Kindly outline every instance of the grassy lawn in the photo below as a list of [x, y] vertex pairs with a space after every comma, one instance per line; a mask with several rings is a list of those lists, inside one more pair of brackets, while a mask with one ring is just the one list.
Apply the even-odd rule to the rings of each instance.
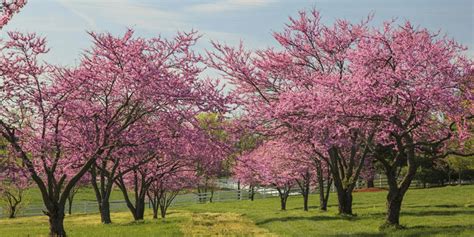
[[[74, 215], [66, 217], [65, 226], [70, 236], [208, 236], [222, 235], [243, 236], [342, 236], [346, 235], [359, 236], [474, 236], [474, 185], [468, 186], [410, 190], [405, 198], [402, 213], [401, 223], [407, 227], [406, 230], [379, 232], [378, 227], [383, 221], [385, 208], [385, 198], [386, 192], [366, 193], [354, 193], [354, 211], [358, 216], [351, 218], [344, 218], [336, 215], [337, 209], [335, 195], [331, 194], [331, 204], [328, 212], [319, 212], [313, 204], [309, 212], [302, 211], [302, 199], [298, 196], [290, 197], [287, 211], [279, 211], [279, 201], [276, 197], [263, 200], [201, 204], [172, 208], [166, 220], [152, 220], [149, 211], [144, 222], [132, 222], [130, 213], [113, 213], [112, 218], [114, 224], [106, 226], [100, 224], [99, 215]], [[0, 219], [0, 236], [46, 236], [48, 232], [47, 217], [22, 217], [14, 220]], [[311, 196], [310, 203], [317, 204], [317, 196]]]
[[[330, 196], [331, 204], [328, 212], [319, 212], [314, 205], [309, 212], [302, 211], [302, 198], [290, 197], [287, 211], [278, 211], [278, 199], [261, 200], [253, 202], [249, 201], [207, 204], [190, 206], [185, 209], [194, 213], [203, 212], [226, 212], [239, 213], [253, 221], [257, 226], [267, 229], [282, 236], [342, 236], [346, 235], [373, 236], [398, 235], [405, 236], [423, 236], [430, 235], [451, 236], [455, 235], [474, 236], [474, 186], [469, 186], [409, 190], [405, 198], [402, 213], [401, 222], [407, 229], [394, 232], [379, 232], [378, 228], [383, 222], [385, 207], [385, 201], [386, 192], [366, 193], [354, 193], [354, 211], [358, 216], [351, 218], [343, 218], [336, 215], [337, 209], [335, 195]], [[317, 203], [317, 196], [312, 196], [311, 203]]]

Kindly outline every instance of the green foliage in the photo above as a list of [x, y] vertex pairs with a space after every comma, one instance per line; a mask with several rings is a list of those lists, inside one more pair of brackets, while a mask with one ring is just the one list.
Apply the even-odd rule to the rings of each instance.
[[447, 158], [447, 162], [451, 168], [457, 171], [457, 172], [461, 172], [465, 170], [472, 169], [474, 169], [474, 157], [465, 157], [453, 155], [448, 157]]
[[[277, 197], [250, 201], [238, 201], [218, 203], [198, 204], [173, 208], [166, 220], [151, 220], [151, 213], [148, 209], [144, 221], [133, 223], [132, 218], [128, 212], [112, 213], [114, 223], [110, 225], [101, 225], [99, 214], [67, 216], [65, 220], [66, 227], [69, 231], [70, 236], [103, 236], [265, 236], [269, 235], [282, 236], [474, 236], [474, 185], [409, 190], [405, 197], [401, 217], [401, 224], [406, 228], [399, 230], [389, 230], [379, 231], [379, 226], [382, 224], [385, 210], [385, 198], [388, 192], [362, 193], [354, 193], [354, 210], [358, 215], [351, 218], [342, 218], [337, 215], [336, 199], [331, 197], [328, 212], [320, 212], [316, 206], [310, 206], [310, 212], [302, 211], [302, 198], [298, 196], [291, 196], [288, 203], [287, 211], [280, 211], [278, 207], [280, 201]], [[40, 217], [21, 217], [14, 220], [6, 219], [0, 219], [0, 236], [48, 236], [47, 216]], [[317, 195], [310, 195], [310, 203], [317, 204]]]
[[222, 117], [217, 113], [201, 113], [196, 116], [197, 122], [198, 120], [199, 127], [207, 131], [212, 136], [220, 141], [226, 141], [228, 136], [227, 132], [221, 127], [224, 125], [224, 121], [220, 118]]

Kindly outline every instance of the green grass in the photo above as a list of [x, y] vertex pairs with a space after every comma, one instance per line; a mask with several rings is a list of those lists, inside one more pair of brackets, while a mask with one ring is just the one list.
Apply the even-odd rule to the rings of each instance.
[[[133, 233], [133, 236], [179, 236], [183, 235], [180, 226], [188, 218], [177, 213], [173, 213], [166, 221], [158, 220], [152, 220], [149, 212], [144, 222], [132, 222], [129, 213], [124, 212], [122, 213], [112, 213], [113, 224], [107, 225], [100, 224], [100, 215], [84, 215], [80, 214], [67, 217], [64, 222], [66, 231], [69, 236], [82, 236], [86, 237], [93, 236], [131, 236]], [[0, 219], [0, 236], [48, 236], [48, 220], [45, 215], [40, 217], [22, 217], [11, 220], [5, 219]]]
[[[337, 209], [335, 196], [332, 192], [330, 199], [329, 212], [318, 212], [317, 207], [313, 206], [309, 212], [302, 211], [302, 198], [290, 197], [286, 211], [278, 211], [278, 199], [270, 199], [251, 202], [249, 201], [195, 205], [185, 208], [193, 212], [228, 212], [239, 213], [253, 221], [258, 226], [269, 230], [282, 236], [342, 236], [346, 235], [375, 236], [395, 235], [410, 236], [442, 235], [450, 236], [457, 235], [474, 236], [474, 186], [469, 186], [409, 190], [404, 200], [401, 217], [401, 224], [405, 225], [408, 229], [391, 232], [379, 232], [378, 227], [383, 223], [384, 217], [386, 192], [366, 193], [354, 193], [354, 211], [358, 216], [350, 218], [344, 218], [336, 215]], [[312, 196], [310, 200], [312, 204], [317, 203], [317, 196]]]
[[[386, 192], [368, 193], [354, 193], [354, 212], [358, 215], [351, 218], [336, 216], [337, 209], [335, 195], [331, 194], [329, 212], [321, 212], [317, 210], [317, 196], [310, 196], [311, 208], [309, 212], [302, 211], [302, 198], [298, 196], [289, 197], [287, 211], [279, 211], [279, 199], [273, 198], [253, 201], [248, 201], [201, 204], [172, 208], [166, 220], [152, 220], [149, 211], [144, 222], [133, 222], [129, 213], [114, 213], [112, 217], [114, 224], [106, 226], [99, 224], [99, 215], [74, 215], [66, 217], [65, 226], [69, 236], [213, 236], [217, 235], [246, 236], [396, 236], [474, 236], [474, 186], [421, 189], [410, 190], [406, 195], [402, 209], [401, 223], [407, 227], [403, 230], [379, 232], [378, 228], [383, 221], [385, 209], [385, 198]], [[14, 220], [0, 219], [0, 236], [46, 236], [48, 232], [47, 219], [43, 217], [22, 217]]]

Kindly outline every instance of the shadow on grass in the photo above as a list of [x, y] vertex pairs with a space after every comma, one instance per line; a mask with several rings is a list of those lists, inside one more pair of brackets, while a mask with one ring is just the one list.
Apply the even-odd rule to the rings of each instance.
[[279, 222], [298, 221], [323, 221], [340, 219], [342, 218], [340, 217], [333, 216], [335, 217], [329, 216], [313, 216], [309, 217], [295, 216], [289, 216], [287, 217], [271, 218], [263, 220], [263, 221], [256, 222], [256, 225], [262, 225], [267, 224], [273, 222]]
[[460, 208], [464, 207], [456, 204], [443, 204], [441, 205], [408, 205], [405, 207], [414, 208], [428, 208], [432, 207], [441, 208]]
[[440, 227], [424, 226], [415, 226], [400, 230], [384, 231], [377, 233], [358, 232], [356, 233], [345, 234], [327, 235], [330, 236], [345, 236], [350, 237], [348, 236], [364, 237], [366, 236], [371, 237], [398, 236], [417, 237], [438, 235], [449, 236], [459, 236], [462, 232], [467, 231], [474, 230], [474, 225], [455, 225], [453, 226]]
[[474, 210], [460, 210], [432, 211], [403, 211], [402, 209], [401, 216], [444, 216], [463, 215], [474, 215]]
[[[401, 214], [400, 215], [401, 217], [406, 216], [413, 216], [417, 217], [417, 216], [421, 217], [428, 216], [444, 216], [465, 215], [474, 215], [474, 209], [469, 208], [467, 209], [445, 210], [425, 210], [427, 211], [419, 210], [407, 210], [407, 208], [401, 210]], [[362, 218], [382, 218], [387, 214], [384, 212], [373, 212], [371, 213], [367, 213], [360, 216]], [[429, 207], [435, 207], [433, 206], [426, 206]]]
[[412, 237], [421, 236], [427, 236], [440, 235], [440, 234], [448, 236], [457, 236], [461, 234], [463, 232], [469, 230], [474, 230], [474, 225], [454, 225], [452, 226], [437, 227], [429, 226], [416, 226], [410, 227], [404, 230], [400, 231], [400, 234], [404, 236]]
[[[321, 210], [319, 208], [319, 206], [308, 206], [309, 210], [312, 211], [317, 210], [317, 211]], [[287, 208], [287, 210], [303, 210], [303, 207], [295, 207], [293, 208]]]

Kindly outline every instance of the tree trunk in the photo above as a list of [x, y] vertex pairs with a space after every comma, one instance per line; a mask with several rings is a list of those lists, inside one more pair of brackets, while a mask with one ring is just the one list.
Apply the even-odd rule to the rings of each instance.
[[[101, 172], [99, 172], [99, 185], [97, 182], [97, 178], [96, 167], [94, 166], [90, 169], [91, 178], [92, 176], [91, 183], [96, 196], [96, 200], [98, 204], [101, 217], [101, 222], [104, 224], [112, 224], [110, 213], [110, 204], [109, 199], [112, 191], [113, 185], [113, 176], [111, 175], [108, 176]], [[103, 165], [102, 169], [106, 169], [105, 163]]]
[[76, 187], [72, 189], [67, 197], [68, 205], [68, 214], [71, 215], [72, 213], [72, 206], [74, 198], [79, 189], [79, 187]]
[[410, 170], [408, 173], [409, 175], [404, 178], [405, 182], [402, 182], [399, 188], [396, 175], [392, 172], [386, 172], [393, 175], [387, 175], [387, 179], [389, 187], [389, 191], [387, 195], [387, 202], [386, 204], [387, 208], [387, 212], [385, 222], [382, 226], [383, 229], [389, 227], [393, 228], [398, 229], [402, 228], [399, 221], [400, 214], [403, 198], [411, 182], [410, 178], [414, 176]]
[[310, 190], [311, 175], [309, 172], [309, 170], [308, 170], [300, 177], [303, 179], [297, 179], [295, 180], [298, 185], [300, 189], [300, 192], [303, 197], [303, 209], [304, 211], [308, 211], [308, 201]]
[[68, 198], [68, 214], [71, 215], [72, 213], [72, 208], [73, 198]]
[[287, 197], [285, 197], [284, 195], [280, 197], [281, 203], [281, 210], [286, 210]]
[[240, 180], [238, 180], [237, 185], [238, 195], [237, 199], [240, 200], [241, 200], [241, 187]]
[[328, 179], [326, 189], [326, 193], [324, 193], [324, 189], [323, 187], [323, 192], [320, 191], [320, 210], [323, 211], [327, 211], [327, 207], [330, 191], [330, 190], [332, 183], [331, 179]]
[[286, 187], [282, 189], [277, 187], [278, 188], [276, 188], [279, 194], [281, 205], [281, 210], [286, 210], [286, 205], [289, 194], [291, 187]]
[[100, 206], [101, 222], [104, 224], [108, 224], [112, 223], [110, 213], [110, 206], [108, 198], [107, 200], [102, 200]]
[[387, 204], [386, 202], [387, 209], [387, 213], [385, 223], [386, 226], [391, 226], [396, 228], [400, 228], [400, 225], [399, 220], [402, 202], [404, 194], [405, 193], [401, 192], [398, 188], [390, 188], [387, 197]]
[[349, 191], [351, 190], [344, 189], [340, 190], [340, 189], [337, 190], [338, 200], [338, 210], [340, 215], [353, 215], [352, 210], [352, 192]]
[[459, 170], [458, 175], [458, 185], [461, 186], [462, 184], [462, 176], [461, 178], [462, 174], [462, 170]]
[[[404, 197], [410, 186], [413, 179], [414, 179], [418, 166], [415, 161], [415, 150], [413, 145], [410, 145], [408, 148], [406, 153], [407, 171], [400, 182], [398, 179], [400, 173], [399, 171], [402, 167], [402, 160], [398, 160], [396, 159], [394, 163], [387, 162], [383, 156], [387, 154], [382, 153], [377, 157], [383, 165], [385, 173], [387, 178], [387, 182], [389, 187], [389, 191], [387, 195], [387, 212], [385, 222], [380, 228], [393, 228], [398, 229], [402, 228], [399, 220], [402, 202]], [[413, 144], [412, 140], [407, 138], [409, 144]], [[396, 156], [400, 158], [400, 155]]]
[[212, 187], [211, 191], [211, 195], [209, 199], [209, 202], [212, 203], [213, 202], [214, 190]]
[[306, 192], [304, 194], [303, 192], [304, 211], [308, 211], [308, 204], [309, 194], [310, 193]]
[[254, 201], [255, 192], [255, 188], [254, 186], [250, 186], [249, 193], [249, 197], [251, 201]]
[[167, 207], [164, 205], [160, 205], [160, 213], [162, 218], [165, 218], [166, 217]]
[[452, 173], [448, 170], [448, 185], [451, 185], [452, 184], [451, 177]]
[[331, 183], [331, 179], [328, 178], [327, 187], [327, 191], [325, 195], [324, 182], [324, 178], [322, 169], [320, 160], [316, 165], [317, 176], [317, 180], [319, 188], [318, 187], [319, 195], [319, 200], [320, 204], [319, 207], [321, 211], [327, 211], [327, 202], [328, 200]]
[[142, 220], [144, 219], [145, 203], [144, 196], [142, 199], [141, 197], [137, 200], [136, 201], [135, 212], [134, 216], [134, 220]]
[[374, 186], [374, 180], [373, 179], [369, 179], [368, 181], [367, 179], [367, 188], [373, 188]]
[[47, 214], [49, 215], [50, 233], [49, 235], [52, 237], [64, 237], [66, 236], [66, 232], [65, 232], [63, 223], [64, 221], [64, 210], [59, 209], [55, 211], [51, 211]]
[[154, 197], [152, 198], [151, 199], [149, 195], [150, 202], [152, 206], [153, 214], [153, 219], [157, 219], [158, 217], [158, 199]]
[[11, 207], [10, 205], [10, 210], [9, 217], [10, 219], [15, 218], [16, 214], [16, 205], [12, 205]]

